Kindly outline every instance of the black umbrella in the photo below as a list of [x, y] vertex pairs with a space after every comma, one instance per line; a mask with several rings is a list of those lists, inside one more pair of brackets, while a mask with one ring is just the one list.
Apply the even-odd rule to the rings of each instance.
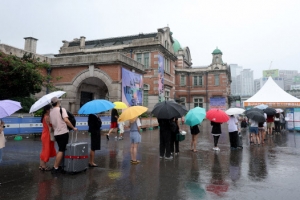
[[249, 111], [246, 115], [248, 118], [253, 120], [257, 122], [265, 122], [265, 117], [263, 113], [255, 111]]
[[255, 111], [261, 113], [262, 114], [265, 112], [263, 110], [256, 108], [252, 108], [250, 109], [245, 111], [244, 113], [246, 116], [248, 112], [250, 112]]
[[273, 108], [268, 108], [270, 107], [267, 108], [263, 110], [265, 114], [266, 112], [267, 115], [271, 115], [271, 116], [276, 114], [277, 113], [275, 109]]
[[174, 117], [179, 118], [186, 114], [188, 110], [183, 106], [173, 101], [162, 101], [164, 102], [157, 103], [154, 107], [151, 113], [156, 117], [159, 119], [170, 119]]

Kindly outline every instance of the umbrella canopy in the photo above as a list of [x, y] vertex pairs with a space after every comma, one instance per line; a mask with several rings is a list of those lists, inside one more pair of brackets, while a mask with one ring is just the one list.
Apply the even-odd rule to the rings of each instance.
[[268, 106], [269, 105], [261, 104], [256, 106], [253, 108], [257, 108], [262, 110], [267, 108]]
[[126, 109], [128, 107], [125, 103], [121, 102], [117, 102], [119, 101], [112, 103], [116, 106], [113, 108], [118, 109]]
[[242, 114], [246, 111], [244, 109], [240, 108], [230, 108], [224, 112], [228, 115], [237, 115]]
[[148, 110], [148, 108], [143, 106], [132, 106], [123, 111], [121, 115], [119, 117], [118, 121], [120, 122], [133, 119], [139, 116]]
[[229, 116], [223, 111], [218, 109], [210, 109], [206, 114], [206, 118], [210, 120], [211, 121], [219, 123], [227, 122], [229, 120]]
[[189, 125], [190, 126], [194, 126], [201, 123], [206, 116], [206, 112], [204, 108], [198, 107], [194, 107], [196, 108], [191, 109], [187, 114], [185, 117], [185, 124]]
[[164, 102], [157, 103], [154, 107], [151, 113], [156, 117], [159, 119], [170, 119], [174, 117], [179, 118], [183, 116], [187, 113], [187, 109], [183, 106], [173, 101], [162, 101]]
[[251, 108], [253, 109], [246, 110], [244, 113], [246, 116], [248, 112], [250, 112], [254, 111], [258, 112], [262, 114], [264, 114], [264, 111], [260, 109], [256, 108]]
[[248, 118], [258, 122], [265, 122], [265, 118], [264, 114], [260, 113], [262, 112], [253, 111], [252, 112], [248, 112], [246, 115]]
[[45, 95], [42, 97], [31, 106], [29, 113], [32, 113], [42, 108], [48, 104], [50, 104], [53, 97], [57, 97], [58, 98], [62, 96], [62, 95], [66, 93], [67, 92], [61, 91], [56, 91]]
[[283, 111], [283, 109], [278, 108], [276, 109], [275, 109], [277, 113], [282, 113]]
[[0, 103], [0, 118], [3, 118], [9, 116], [17, 111], [23, 107], [21, 106], [20, 102], [9, 100], [1, 100]]
[[78, 114], [94, 114], [103, 112], [111, 109], [114, 108], [115, 105], [109, 101], [100, 99], [96, 99], [98, 100], [93, 100], [86, 103], [79, 109]]
[[273, 108], [267, 107], [269, 108], [267, 108], [263, 110], [265, 114], [266, 113], [268, 115], [275, 115], [277, 113], [275, 109]]

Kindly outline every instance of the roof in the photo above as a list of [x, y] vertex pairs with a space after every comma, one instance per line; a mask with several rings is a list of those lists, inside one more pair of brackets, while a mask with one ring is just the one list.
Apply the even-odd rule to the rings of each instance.
[[179, 41], [174, 38], [173, 39], [174, 41], [173, 45], [173, 49], [175, 53], [178, 52], [179, 49], [181, 49], [181, 46], [179, 42], [177, 42]]
[[[89, 49], [90, 48], [94, 48], [106, 46], [111, 46], [115, 45], [128, 44], [132, 43], [132, 41], [136, 39], [153, 38], [157, 36], [157, 33], [149, 33], [145, 34], [141, 33], [137, 35], [125, 36], [111, 38], [101, 39], [91, 40], [85, 41], [85, 48]], [[79, 46], [80, 44], [80, 40], [76, 41], [69, 42], [69, 47]]]
[[300, 99], [297, 98], [284, 91], [282, 88], [280, 88], [272, 78], [273, 77], [269, 77], [267, 81], [259, 91], [254, 95], [250, 98], [245, 101], [244, 102], [244, 106], [253, 106], [261, 104], [266, 104], [270, 106], [271, 107], [281, 107], [279, 106], [287, 107], [291, 107], [300, 106]]
[[216, 54], [222, 54], [221, 50], [218, 49], [218, 47], [211, 53], [215, 55]]

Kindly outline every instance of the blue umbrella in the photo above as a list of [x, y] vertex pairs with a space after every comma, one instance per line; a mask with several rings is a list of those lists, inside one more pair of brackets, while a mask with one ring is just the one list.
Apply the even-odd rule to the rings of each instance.
[[91, 101], [86, 103], [79, 109], [78, 113], [81, 114], [93, 114], [103, 112], [111, 109], [114, 108], [115, 105], [109, 101], [105, 100], [93, 100]]
[[185, 117], [185, 124], [189, 125], [190, 126], [194, 126], [201, 123], [206, 116], [206, 112], [204, 108], [198, 107], [194, 107], [196, 108], [191, 109], [187, 114]]

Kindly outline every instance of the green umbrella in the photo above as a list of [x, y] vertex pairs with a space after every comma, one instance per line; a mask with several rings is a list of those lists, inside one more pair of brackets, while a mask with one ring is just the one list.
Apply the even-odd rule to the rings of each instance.
[[204, 108], [198, 107], [194, 107], [196, 108], [191, 109], [187, 114], [185, 117], [185, 124], [189, 125], [190, 126], [194, 126], [201, 123], [206, 116], [206, 112]]

